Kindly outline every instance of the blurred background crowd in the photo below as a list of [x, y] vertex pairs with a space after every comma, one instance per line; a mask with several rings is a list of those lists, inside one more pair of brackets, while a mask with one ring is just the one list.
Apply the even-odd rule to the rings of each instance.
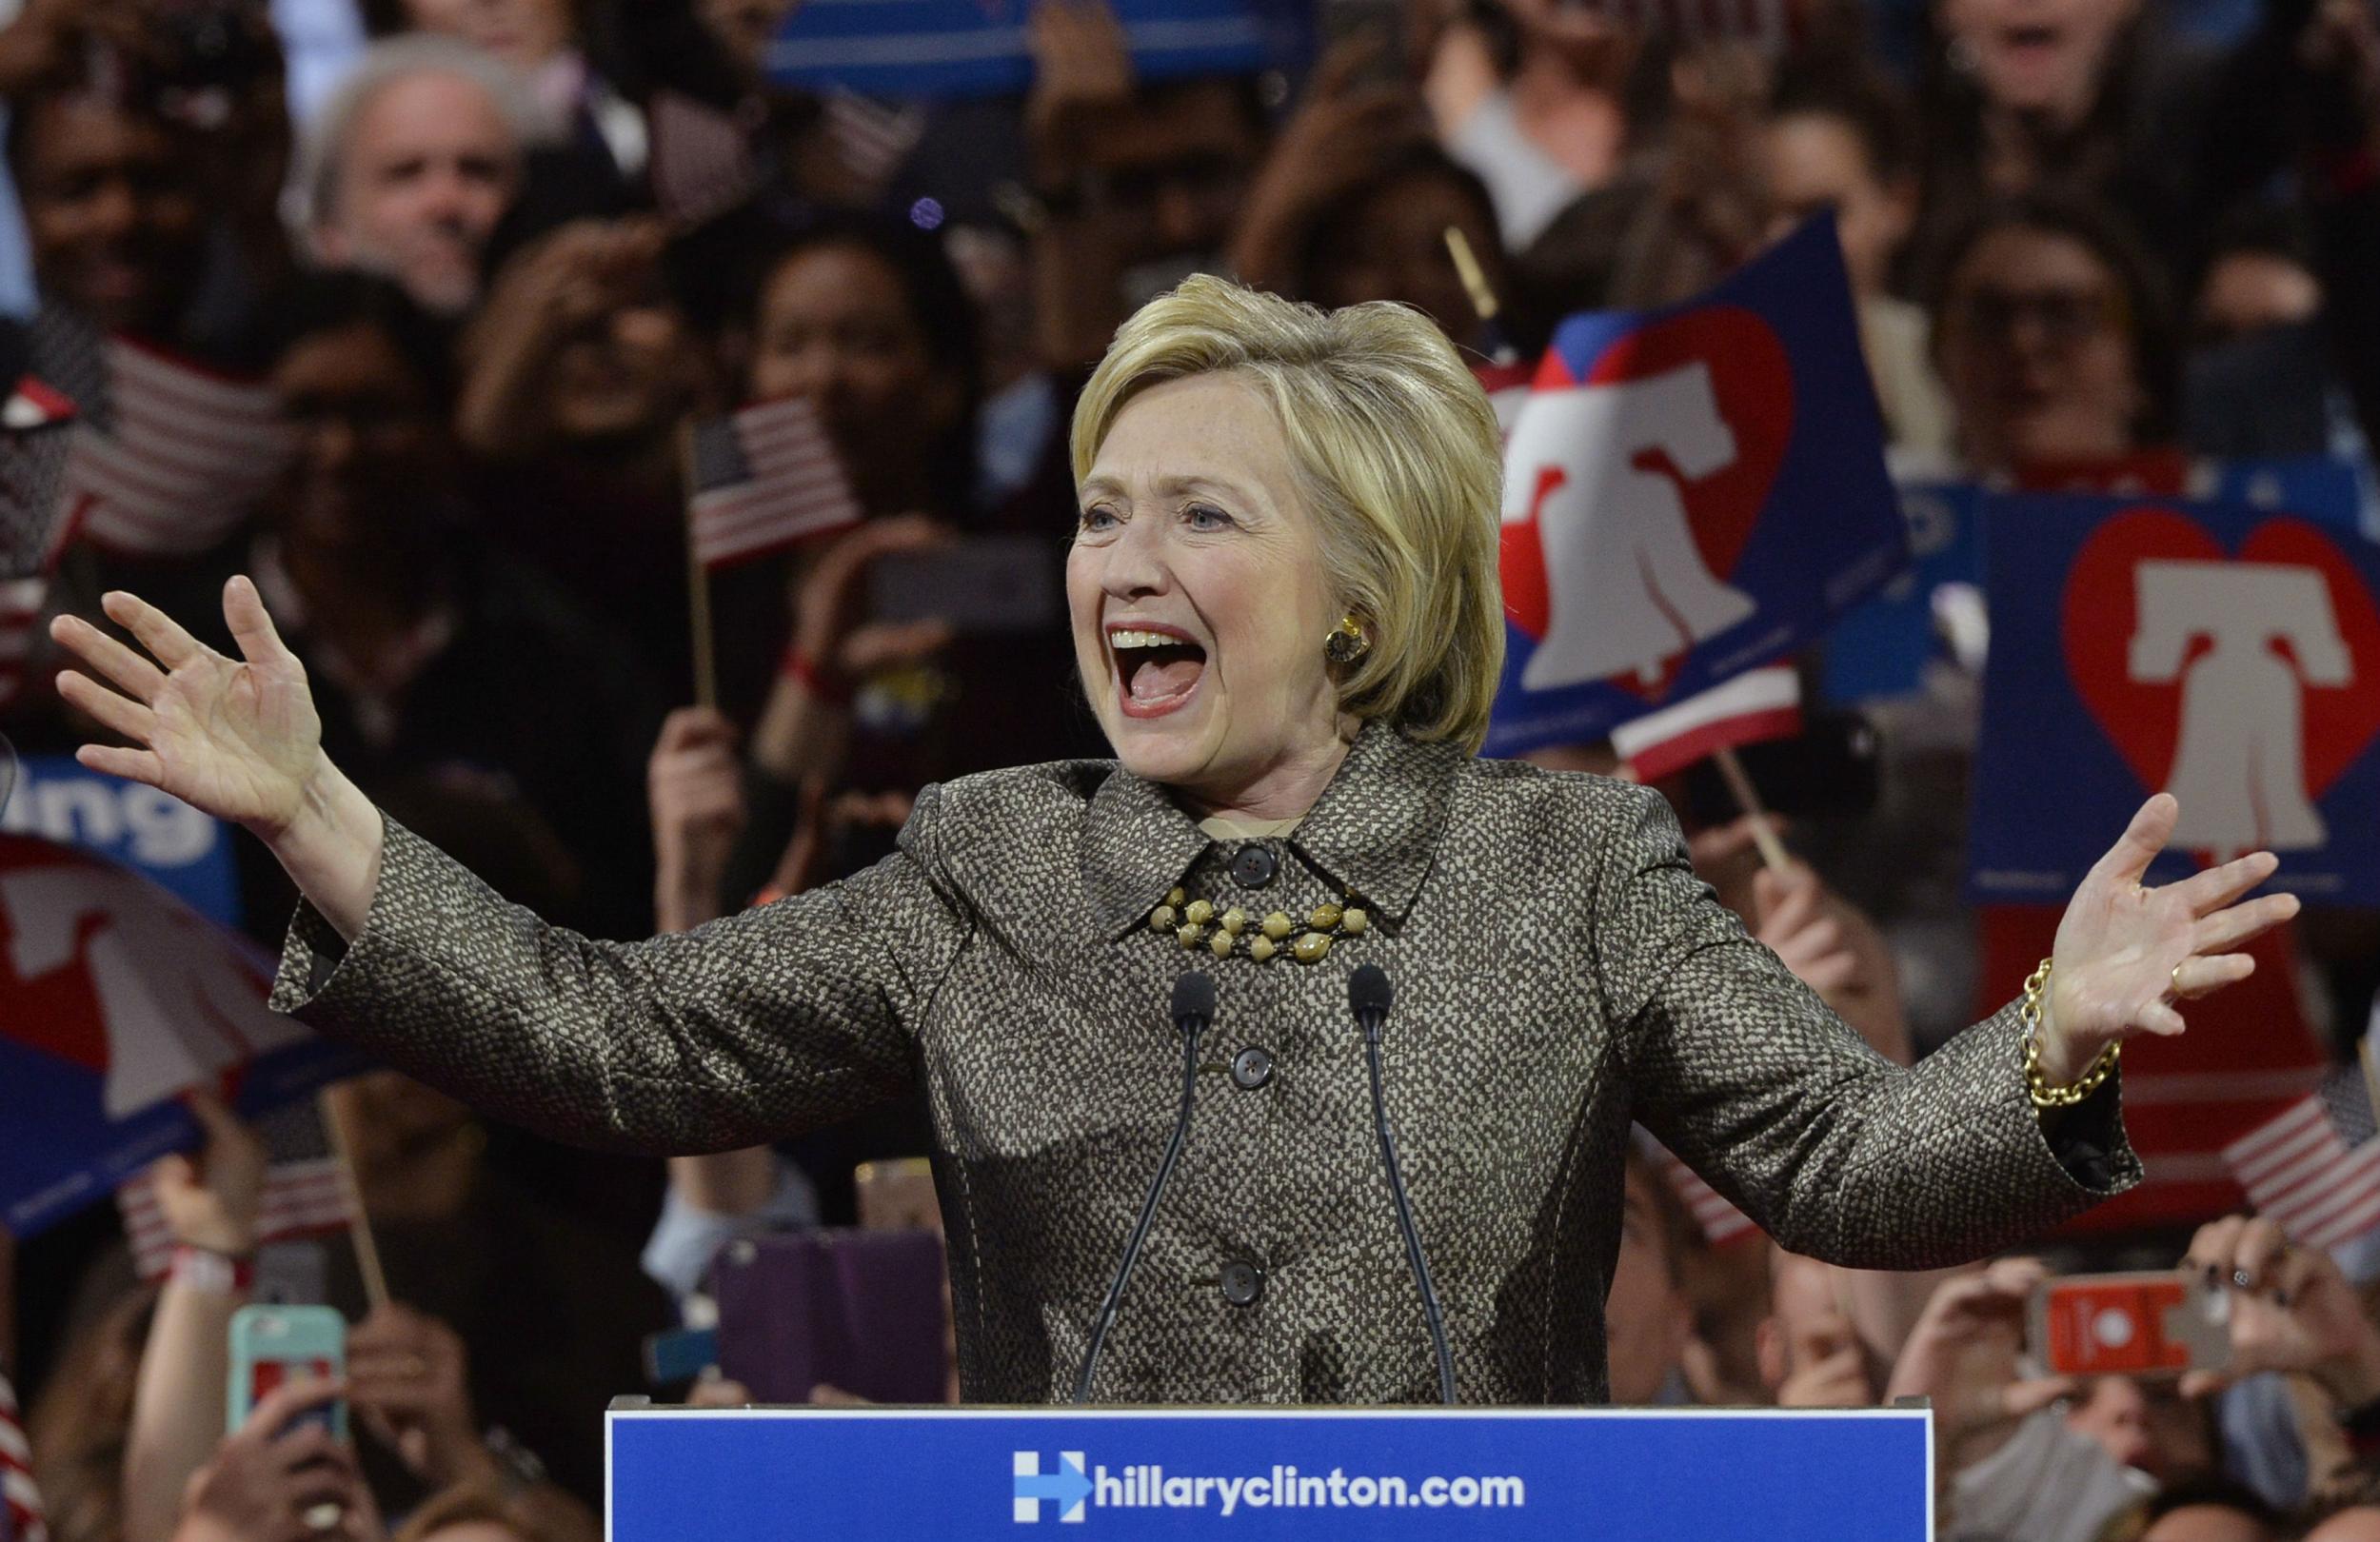
[[[770, 49], [788, 0], [0, 0], [7, 191], [0, 209], [0, 372], [42, 380], [139, 453], [47, 573], [1, 585], [0, 727], [30, 755], [85, 736], [50, 690], [41, 619], [129, 587], [207, 634], [224, 578], [251, 573], [313, 681], [329, 753], [371, 796], [516, 900], [603, 937], [681, 929], [876, 860], [928, 781], [1101, 750], [1060, 616], [989, 634], [886, 597], [883, 565], [976, 537], [1027, 538], [1056, 564], [1075, 520], [1064, 437], [1074, 389], [1132, 307], [1197, 270], [1322, 304], [1405, 301], [1478, 357], [1534, 355], [1564, 314], [1690, 297], [1817, 209], [1835, 216], [1896, 473], [1988, 482], [2146, 455], [2343, 458], [2366, 468], [2380, 433], [2380, 30], [2370, 0], [1795, 0], [1730, 21], [1721, 5], [1551, 0], [1323, 0], [1297, 69], [1143, 79], [1104, 0], [1031, 0], [1023, 93], [916, 103], [783, 85]], [[563, 1150], [382, 1073], [336, 1089], [394, 1302], [369, 1310], [344, 1243], [323, 1244], [311, 1288], [350, 1310], [351, 1444], [270, 1414], [223, 1430], [223, 1328], [252, 1285], [192, 1266], [143, 1283], [106, 1208], [20, 1245], [0, 1281], [0, 1357], [22, 1396], [49, 1537], [65, 1542], [297, 1536], [327, 1495], [345, 1532], [458, 1542], [592, 1537], [605, 1402], [621, 1392], [737, 1400], [744, 1389], [645, 1364], [647, 1336], [717, 1317], [707, 1274], [737, 1238], [880, 1216], [932, 1223], [912, 1187], [931, 1133], [914, 1106], [768, 1149], [652, 1164]], [[2305, 1247], [2264, 1219], [2045, 1244], [2057, 1269], [2189, 1266], [2232, 1295], [2231, 1370], [2192, 1378], [2045, 1378], [2021, 1346], [2035, 1260], [1945, 1275], [1864, 1275], [1781, 1254], [1756, 1234], [1716, 1241], [1655, 1152], [1634, 1165], [1609, 1323], [1614, 1400], [1827, 1406], [1934, 1399], [1946, 1535], [2033, 1542], [2380, 1539], [2380, 1247]], [[1680, 789], [1697, 863], [1726, 901], [1886, 1055], [1908, 1062], [1975, 1015], [1979, 945], [1957, 894], [1974, 679], [1951, 669], [1913, 698], [1774, 752], [1796, 860], [1763, 868], [1746, 823]], [[707, 584], [717, 704], [694, 707], [684, 425], [744, 404], [810, 403], [864, 518], [835, 537], [719, 571]], [[257, 1247], [260, 1137], [208, 1104], [207, 1150], [153, 1176], [165, 1220], [186, 1255], [244, 1257]], [[2380, 918], [2332, 911], [2296, 929], [2287, 990], [2341, 1063], [2351, 1061], [2380, 975]], [[292, 899], [261, 851], [245, 852], [242, 912], [269, 945]], [[1451, 228], [1476, 256], [1492, 320], [1449, 254]]]

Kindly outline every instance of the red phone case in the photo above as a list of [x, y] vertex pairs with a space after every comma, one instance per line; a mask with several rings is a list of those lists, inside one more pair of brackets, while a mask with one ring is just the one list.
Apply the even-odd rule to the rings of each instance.
[[2142, 1281], [2083, 1278], [2050, 1283], [2045, 1301], [2043, 1354], [2053, 1374], [2085, 1375], [2173, 1373], [2190, 1367], [2191, 1346], [2166, 1333], [2167, 1316], [2187, 1300], [2187, 1284], [2179, 1278]]

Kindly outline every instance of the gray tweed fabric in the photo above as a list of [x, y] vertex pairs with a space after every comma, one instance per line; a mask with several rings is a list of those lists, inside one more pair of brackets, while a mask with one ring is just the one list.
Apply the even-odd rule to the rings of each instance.
[[[1257, 890], [1234, 882], [1231, 846], [1209, 841], [1160, 788], [1104, 762], [1055, 762], [927, 788], [894, 857], [849, 880], [680, 935], [630, 946], [590, 942], [508, 905], [393, 820], [367, 930], [345, 953], [320, 916], [302, 910], [290, 933], [273, 1004], [483, 1108], [568, 1141], [659, 1155], [750, 1145], [849, 1115], [920, 1078], [932, 1103], [963, 1390], [971, 1399], [1028, 1403], [1067, 1396], [1090, 1325], [1175, 1117], [1180, 1047], [1166, 1014], [1175, 977], [1203, 966], [1220, 992], [1190, 1137], [1100, 1369], [1097, 1396], [1141, 1402], [1431, 1401], [1431, 1354], [1379, 1163], [1347, 974], [1371, 960], [1394, 977], [1398, 1003], [1385, 1034], [1389, 1108], [1465, 1402], [1597, 1402], [1606, 1395], [1601, 1310], [1616, 1255], [1622, 1160], [1636, 1117], [1790, 1248], [1849, 1265], [1916, 1269], [2008, 1247], [2139, 1178], [2116, 1120], [2105, 1189], [2078, 1184], [2045, 1140], [2023, 1090], [2013, 1009], [1971, 1029], [1911, 1072], [1874, 1056], [1693, 877], [1671, 812], [1651, 791], [1412, 742], [1368, 726], [1319, 804], [1274, 851], [1279, 875]], [[1315, 965], [1189, 954], [1146, 918], [1173, 885], [1259, 913], [1360, 896], [1378, 920]], [[1235, 1306], [1218, 1287], [1228, 1263], [1261, 1269], [1259, 1298]], [[1227, 1068], [1247, 1045], [1274, 1058], [1270, 1080], [1244, 1089]]]

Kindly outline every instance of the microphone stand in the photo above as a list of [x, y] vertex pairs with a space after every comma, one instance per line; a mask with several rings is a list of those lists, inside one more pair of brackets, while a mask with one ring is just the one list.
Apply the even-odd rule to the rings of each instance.
[[1440, 1303], [1431, 1279], [1405, 1188], [1384, 1101], [1384, 1077], [1380, 1035], [1394, 997], [1387, 975], [1375, 964], [1360, 967], [1350, 979], [1351, 1004], [1363, 1033], [1375, 1125], [1396, 1216], [1421, 1303], [1434, 1352], [1440, 1401], [1451, 1407], [1458, 1402], [1455, 1377]]

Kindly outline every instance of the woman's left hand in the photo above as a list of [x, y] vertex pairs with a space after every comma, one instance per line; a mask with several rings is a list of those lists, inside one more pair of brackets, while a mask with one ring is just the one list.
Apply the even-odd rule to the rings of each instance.
[[2292, 894], [2273, 894], [2243, 903], [2233, 902], [2271, 876], [2278, 860], [2271, 852], [2255, 852], [2163, 887], [2147, 887], [2140, 881], [2173, 832], [2179, 805], [2170, 794], [2159, 793], [2145, 802], [2114, 847], [2091, 869], [2064, 913], [2056, 934], [2039, 1059], [2042, 1077], [2055, 1087], [2077, 1081], [2108, 1045], [2143, 1032], [2171, 1037], [2186, 1028], [2176, 1001], [2204, 996], [2249, 977], [2255, 961], [2238, 947], [2295, 915], [2300, 906]]

